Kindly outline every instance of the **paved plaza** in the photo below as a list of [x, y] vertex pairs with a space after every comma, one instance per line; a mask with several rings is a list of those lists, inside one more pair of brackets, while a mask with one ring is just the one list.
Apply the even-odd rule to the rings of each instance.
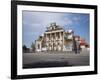
[[83, 51], [81, 52], [76, 54], [73, 52], [47, 52], [49, 53], [45, 52], [31, 53], [23, 53], [23, 68], [36, 68], [51, 67], [60, 67], [67, 66], [65, 67], [70, 66], [85, 66], [89, 65], [89, 50], [85, 50], [87, 51]]

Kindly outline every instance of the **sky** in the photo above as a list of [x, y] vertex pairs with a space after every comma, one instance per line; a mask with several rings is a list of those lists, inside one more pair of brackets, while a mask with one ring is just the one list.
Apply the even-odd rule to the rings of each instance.
[[90, 42], [89, 37], [89, 28], [90, 24], [89, 23], [90, 21], [89, 14], [77, 13], [72, 13], [62, 12], [64, 13], [60, 12], [48, 12], [32, 11], [23, 11], [22, 14], [22, 41], [23, 45], [25, 45], [30, 48], [32, 43], [35, 43], [35, 40], [39, 38], [38, 37], [44, 33], [46, 29], [46, 27], [48, 27], [50, 23], [56, 22], [56, 24], [62, 26], [65, 31], [69, 29], [72, 29], [73, 30], [75, 35], [78, 35], [85, 39], [87, 43], [88, 42], [89, 43]]

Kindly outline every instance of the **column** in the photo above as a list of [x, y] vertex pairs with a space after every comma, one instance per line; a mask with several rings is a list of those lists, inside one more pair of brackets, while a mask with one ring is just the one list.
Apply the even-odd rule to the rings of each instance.
[[45, 34], [46, 44], [46, 50], [48, 50], [48, 46], [47, 39], [47, 34]]
[[62, 32], [60, 32], [60, 45], [62, 51]]
[[62, 37], [62, 41], [63, 43], [62, 42], [63, 50], [64, 52], [64, 33], [63, 31]]
[[51, 37], [52, 39], [52, 33], [50, 33], [50, 47], [49, 45], [50, 51], [52, 49], [51, 45], [52, 41]]
[[55, 46], [54, 44], [54, 50], [56, 50], [56, 31], [54, 34], [55, 38], [54, 42]]

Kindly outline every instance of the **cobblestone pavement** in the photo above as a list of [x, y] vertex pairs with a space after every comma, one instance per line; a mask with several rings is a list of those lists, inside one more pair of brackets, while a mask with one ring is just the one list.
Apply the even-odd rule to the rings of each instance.
[[45, 52], [31, 53], [23, 53], [23, 68], [34, 68], [49, 67], [55, 67], [70, 66], [84, 66], [89, 65], [89, 51], [83, 51], [81, 52], [76, 54], [73, 52], [47, 52], [49, 53]]

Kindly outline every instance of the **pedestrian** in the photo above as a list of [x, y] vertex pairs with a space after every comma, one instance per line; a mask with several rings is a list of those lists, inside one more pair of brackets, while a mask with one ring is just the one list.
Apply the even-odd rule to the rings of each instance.
[[77, 53], [77, 44], [75, 38], [73, 36], [73, 49], [75, 53], [76, 55]]
[[77, 42], [77, 53], [80, 53], [80, 45], [79, 41], [75, 41]]

